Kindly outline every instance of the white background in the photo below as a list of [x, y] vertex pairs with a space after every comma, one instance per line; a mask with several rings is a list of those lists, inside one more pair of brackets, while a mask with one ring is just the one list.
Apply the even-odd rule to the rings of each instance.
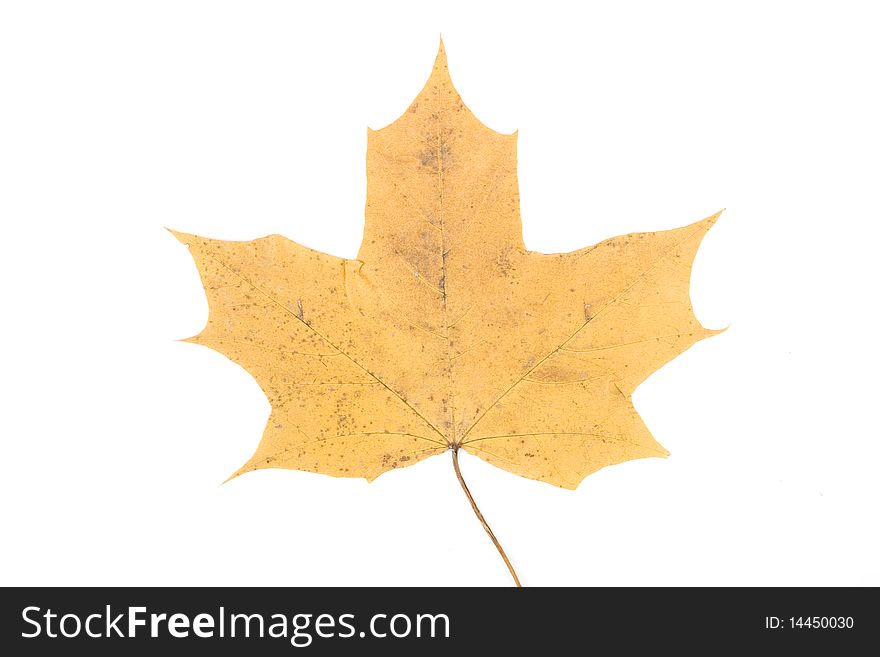
[[249, 239], [275, 232], [337, 256], [355, 257], [363, 228], [366, 127], [381, 128], [402, 113], [428, 76], [442, 31], [455, 84], [478, 118], [499, 131], [519, 130], [519, 170], [526, 245], [537, 251], [569, 251], [617, 234], [682, 226], [727, 207], [697, 255], [691, 288], [697, 314], [707, 327], [732, 326], [659, 370], [635, 394], [636, 407], [671, 457], [616, 465], [587, 478], [575, 493], [517, 477], [464, 454], [461, 463], [473, 491], [527, 585], [735, 585], [880, 584], [878, 559], [877, 276], [880, 121], [878, 16], [868, 3], [606, 3], [574, 9], [575, 3], [442, 3], [148, 2], [4, 2], [0, 11], [0, 234], [2, 279], [0, 465], [0, 584], [509, 585], [509, 576], [457, 486], [448, 454], [384, 475], [372, 484], [292, 471], [260, 471], [220, 485], [255, 449], [270, 406], [244, 370], [213, 351], [174, 340], [199, 332], [207, 318], [207, 304], [189, 253], [162, 226], [218, 238]]

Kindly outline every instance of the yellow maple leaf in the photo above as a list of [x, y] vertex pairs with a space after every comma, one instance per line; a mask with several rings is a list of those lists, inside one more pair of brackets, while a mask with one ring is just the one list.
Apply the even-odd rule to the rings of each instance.
[[286, 468], [369, 479], [451, 449], [457, 475], [487, 532], [496, 541], [462, 480], [456, 456], [460, 448], [513, 473], [573, 490], [586, 475], [610, 464], [668, 453], [653, 438], [632, 405], [631, 394], [648, 375], [701, 339], [718, 332], [700, 326], [689, 302], [689, 275], [698, 244], [719, 215], [674, 230], [624, 235], [571, 253], [545, 254], [527, 251], [522, 240], [516, 165], [516, 135], [502, 135], [482, 125], [464, 104], [451, 82], [442, 43], [430, 79], [409, 108], [394, 124], [368, 134], [366, 224], [358, 259], [348, 260], [317, 252], [276, 234], [247, 242], [222, 241], [175, 232], [196, 259], [211, 311], [205, 330], [188, 340], [211, 347], [247, 369], [271, 402], [272, 412], [254, 456], [232, 476], [260, 468]]

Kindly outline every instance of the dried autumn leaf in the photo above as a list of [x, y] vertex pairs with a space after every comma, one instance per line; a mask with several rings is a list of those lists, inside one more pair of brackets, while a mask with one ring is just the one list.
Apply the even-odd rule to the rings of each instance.
[[258, 382], [273, 406], [256, 453], [233, 476], [261, 468], [287, 468], [369, 480], [450, 449], [463, 487], [456, 455], [460, 448], [515, 474], [574, 490], [586, 474], [629, 459], [668, 455], [651, 435], [632, 405], [631, 393], [652, 372], [701, 339], [718, 332], [701, 327], [688, 300], [691, 265], [699, 243], [718, 215], [676, 230], [625, 235], [570, 253], [551, 255], [527, 251], [522, 240], [516, 165], [516, 137], [488, 130], [466, 107], [451, 83], [442, 43], [430, 79], [406, 112], [393, 124], [368, 134], [366, 219], [363, 243], [355, 261], [319, 253], [276, 234], [249, 242], [221, 241], [175, 232], [196, 259], [211, 312], [205, 329], [189, 341], [212, 347], [245, 368]]

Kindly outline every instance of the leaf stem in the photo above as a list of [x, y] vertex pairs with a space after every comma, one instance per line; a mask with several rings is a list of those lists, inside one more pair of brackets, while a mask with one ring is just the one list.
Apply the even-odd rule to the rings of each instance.
[[501, 545], [478, 507], [463, 477], [459, 466], [458, 453], [459, 445], [452, 445], [452, 458], [453, 464], [457, 478], [464, 492], [467, 497], [476, 516], [489, 536], [503, 560], [509, 571], [515, 583], [516, 587], [522, 587], [514, 568]]

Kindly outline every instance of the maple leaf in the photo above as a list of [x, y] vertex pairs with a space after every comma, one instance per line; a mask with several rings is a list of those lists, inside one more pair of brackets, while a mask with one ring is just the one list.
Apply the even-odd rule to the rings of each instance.
[[211, 308], [206, 328], [188, 341], [210, 346], [242, 366], [255, 378], [271, 403], [271, 413], [256, 452], [233, 476], [261, 468], [287, 468], [369, 480], [451, 449], [456, 473], [477, 514], [516, 579], [516, 575], [462, 479], [457, 458], [459, 448], [515, 474], [572, 489], [588, 474], [614, 463], [668, 453], [653, 438], [632, 405], [631, 394], [648, 375], [699, 340], [713, 334], [696, 320], [689, 298], [690, 271], [697, 247], [718, 214], [678, 230], [623, 235], [571, 253], [545, 254], [527, 251], [522, 240], [516, 165], [516, 135], [499, 134], [481, 124], [463, 103], [451, 81], [442, 42], [431, 77], [407, 111], [389, 127], [368, 133], [365, 231], [358, 257], [354, 261], [320, 253], [276, 234], [244, 243], [224, 241], [173, 232], [192, 252]]

